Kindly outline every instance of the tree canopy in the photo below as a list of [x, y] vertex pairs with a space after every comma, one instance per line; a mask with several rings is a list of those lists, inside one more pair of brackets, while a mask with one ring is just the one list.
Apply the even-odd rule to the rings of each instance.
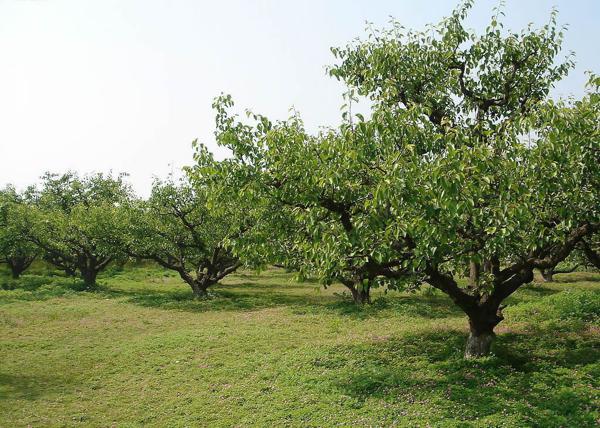
[[45, 254], [45, 259], [71, 275], [77, 271], [88, 288], [95, 287], [97, 274], [118, 258], [123, 257], [123, 253], [114, 245], [119, 207], [131, 198], [131, 192], [122, 175], [117, 176], [98, 174], [82, 177], [70, 172], [62, 175], [46, 174], [39, 194], [37, 204], [22, 211], [23, 227], [27, 232], [27, 239], [37, 245]]
[[244, 217], [234, 205], [225, 210], [214, 209], [211, 205], [206, 187], [192, 185], [189, 181], [185, 179], [178, 183], [171, 181], [155, 181], [149, 199], [136, 201], [126, 212], [126, 219], [120, 222], [120, 236], [122, 247], [129, 255], [154, 261], [165, 268], [176, 271], [180, 276], [192, 289], [196, 297], [206, 296], [208, 288], [239, 268], [243, 264], [233, 251], [236, 240], [242, 239], [251, 227], [249, 217]]
[[[499, 10], [481, 36], [463, 27], [472, 3], [467, 1], [448, 18], [422, 32], [407, 31], [396, 22], [390, 30], [374, 30], [366, 39], [332, 50], [341, 62], [330, 68], [330, 74], [346, 83], [356, 93], [370, 98], [373, 106], [370, 118], [351, 117], [340, 127], [309, 136], [297, 114], [285, 121], [273, 122], [263, 116], [249, 113], [250, 124], [230, 113], [233, 102], [229, 96], [217, 98], [217, 141], [233, 153], [223, 169], [246, 193], [259, 194], [273, 207], [266, 221], [272, 223], [274, 253], [287, 255], [300, 270], [318, 276], [323, 282], [340, 281], [351, 289], [381, 283], [390, 286], [418, 284], [420, 279], [447, 294], [469, 317], [471, 333], [466, 352], [467, 357], [488, 354], [496, 326], [502, 319], [502, 302], [523, 285], [532, 281], [534, 268], [544, 269], [563, 261], [583, 239], [599, 229], [598, 176], [598, 78], [591, 78], [588, 95], [580, 101], [553, 101], [549, 94], [555, 83], [565, 76], [572, 65], [571, 59], [559, 60], [563, 34], [553, 13], [548, 24], [537, 30], [530, 26], [518, 34], [504, 31]], [[466, 274], [471, 279], [464, 287], [457, 279]]]
[[25, 208], [32, 205], [34, 196], [30, 189], [19, 194], [14, 187], [8, 186], [0, 192], [0, 263], [4, 263], [8, 265], [11, 270], [13, 278], [18, 278], [32, 263], [39, 256], [39, 249], [32, 243], [26, 239], [26, 234], [22, 227], [22, 223], [19, 217], [20, 208]]

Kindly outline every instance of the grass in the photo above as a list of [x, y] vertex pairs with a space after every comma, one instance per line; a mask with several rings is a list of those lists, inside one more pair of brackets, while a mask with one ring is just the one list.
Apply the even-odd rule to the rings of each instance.
[[461, 359], [466, 335], [466, 319], [445, 297], [430, 291], [414, 294], [376, 293], [373, 306], [357, 309], [337, 286], [324, 290], [312, 282], [296, 283], [284, 271], [274, 270], [258, 275], [241, 272], [214, 289], [211, 300], [192, 301], [191, 291], [172, 274], [156, 268], [146, 267], [111, 272], [101, 278], [98, 292], [78, 292], [78, 283], [38, 269], [14, 284], [5, 273], [0, 280], [0, 356], [0, 426], [115, 426], [119, 427], [276, 426], [586, 427], [598, 425], [600, 397], [600, 275], [583, 273], [558, 276], [559, 283], [528, 286], [511, 298], [492, 356], [475, 362]]

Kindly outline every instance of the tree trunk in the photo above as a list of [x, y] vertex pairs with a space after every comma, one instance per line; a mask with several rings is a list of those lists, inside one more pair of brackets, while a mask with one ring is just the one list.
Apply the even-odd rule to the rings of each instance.
[[12, 277], [14, 279], [19, 279], [22, 273], [32, 264], [33, 258], [32, 259], [17, 257], [13, 257], [8, 260], [7, 263], [10, 268]]
[[584, 252], [585, 255], [588, 260], [595, 268], [600, 269], [600, 253], [592, 248], [593, 247], [589, 244], [584, 240], [583, 239], [582, 244]]
[[492, 344], [495, 338], [494, 328], [503, 318], [499, 310], [492, 307], [482, 306], [476, 310], [476, 313], [469, 315], [469, 321], [470, 333], [466, 345], [464, 357], [467, 359], [472, 359], [486, 356], [490, 354]]
[[92, 289], [96, 288], [96, 283], [97, 273], [95, 270], [91, 269], [86, 269], [81, 271], [81, 276], [84, 282], [85, 288], [88, 289]]
[[198, 299], [207, 297], [208, 293], [207, 291], [208, 287], [202, 286], [204, 285], [197, 282], [192, 283], [194, 284], [190, 284], [194, 295], [195, 296], [193, 297]]
[[359, 285], [357, 286], [347, 286], [350, 290], [355, 304], [360, 305], [371, 304], [370, 295], [370, 286], [365, 286]]
[[472, 359], [486, 356], [490, 354], [492, 342], [494, 341], [495, 335], [493, 330], [481, 330], [471, 327], [469, 336], [467, 340], [464, 357], [467, 359]]
[[12, 278], [15, 279], [19, 279], [22, 272], [22, 271], [19, 267], [11, 265], [10, 267], [11, 269]]
[[544, 282], [554, 282], [554, 278], [553, 277], [554, 273], [554, 269], [552, 268], [545, 268], [540, 270], [542, 277]]

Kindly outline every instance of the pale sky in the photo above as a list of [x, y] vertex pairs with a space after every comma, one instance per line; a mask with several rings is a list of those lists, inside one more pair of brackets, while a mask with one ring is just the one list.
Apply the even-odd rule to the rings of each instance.
[[[128, 172], [135, 189], [146, 196], [154, 175], [161, 177], [192, 162], [191, 140], [198, 138], [222, 157], [214, 141], [214, 115], [211, 109], [212, 99], [222, 92], [231, 94], [240, 110], [249, 108], [275, 119], [284, 119], [292, 106], [300, 112], [310, 130], [339, 123], [341, 95], [345, 88], [325, 74], [325, 66], [334, 62], [329, 47], [344, 45], [355, 37], [364, 35], [365, 20], [382, 26], [391, 14], [407, 27], [420, 28], [447, 15], [458, 2], [449, 0], [253, 0], [191, 1], [179, 0], [0, 0], [0, 187], [10, 182], [20, 188], [36, 182], [44, 171], [61, 172], [71, 169], [83, 173], [105, 171]], [[506, 26], [518, 31], [529, 22], [544, 24], [553, 5], [559, 7], [559, 22], [570, 24], [564, 49], [576, 51], [577, 69], [556, 89], [556, 95], [582, 95], [586, 69], [600, 73], [600, 0], [506, 0]], [[497, 1], [479, 0], [468, 22], [475, 29], [485, 26]]]

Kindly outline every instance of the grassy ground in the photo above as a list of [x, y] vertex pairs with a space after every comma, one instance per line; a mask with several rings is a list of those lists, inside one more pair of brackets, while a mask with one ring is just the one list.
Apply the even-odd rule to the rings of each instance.
[[17, 284], [11, 284], [7, 276], [0, 277], [0, 284], [13, 290], [0, 290], [0, 426], [131, 426], [306, 426], [575, 427], [596, 426], [599, 420], [600, 387], [600, 274], [575, 274], [557, 277], [564, 282], [526, 287], [512, 298], [492, 356], [472, 363], [461, 359], [466, 332], [466, 319], [443, 296], [432, 293], [376, 295], [373, 306], [358, 310], [341, 294], [342, 288], [321, 289], [314, 283], [297, 284], [283, 271], [270, 271], [260, 275], [238, 274], [214, 289], [214, 299], [193, 302], [190, 290], [171, 274], [154, 268], [136, 268], [103, 276], [101, 290], [93, 293], [76, 291], [77, 283], [57, 277], [27, 275]]

